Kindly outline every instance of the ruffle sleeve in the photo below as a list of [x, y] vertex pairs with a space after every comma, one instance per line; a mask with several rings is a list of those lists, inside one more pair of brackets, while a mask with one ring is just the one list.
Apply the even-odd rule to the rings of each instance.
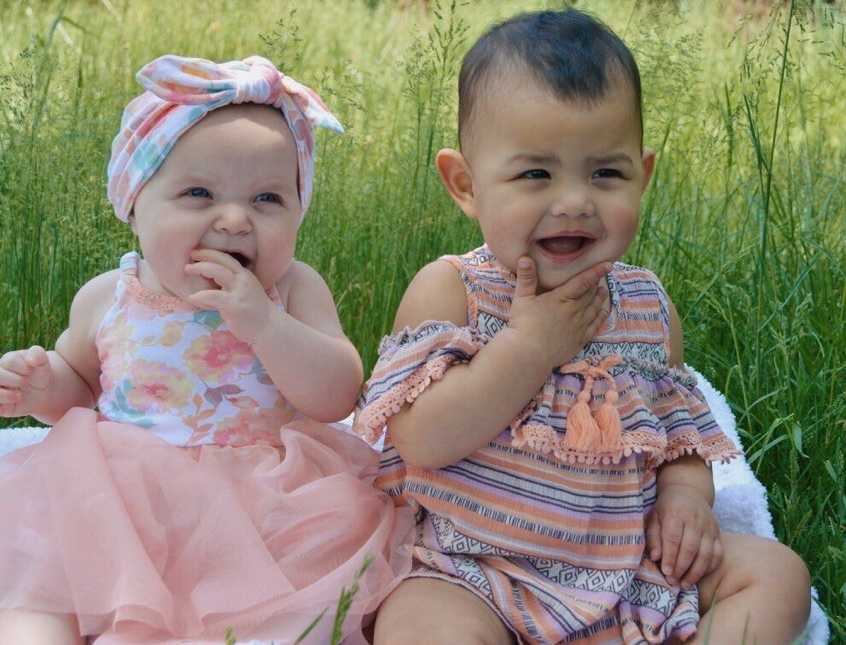
[[705, 462], [727, 461], [739, 455], [737, 448], [718, 426], [691, 372], [683, 368], [673, 368], [648, 362], [612, 356], [585, 360], [563, 366], [551, 374], [543, 388], [511, 425], [512, 444], [516, 447], [527, 448], [569, 463], [615, 463], [634, 453], [643, 453], [652, 468], [686, 454], [698, 454]]
[[460, 327], [452, 323], [443, 321], [426, 321], [414, 329], [408, 328], [383, 338], [378, 351], [379, 357], [371, 376], [365, 385], [359, 401], [354, 429], [368, 442], [375, 443], [382, 436], [388, 419], [399, 412], [406, 403], [412, 403], [432, 382], [440, 379], [449, 367], [457, 363], [467, 363], [490, 339], [471, 327]]

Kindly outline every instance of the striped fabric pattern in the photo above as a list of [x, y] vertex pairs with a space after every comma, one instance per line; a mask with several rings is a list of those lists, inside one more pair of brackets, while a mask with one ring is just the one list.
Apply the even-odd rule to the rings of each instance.
[[[623, 361], [609, 369], [620, 396], [616, 404], [623, 426], [623, 447], [615, 454], [574, 454], [556, 449], [567, 430], [567, 414], [583, 384], [583, 376], [558, 368], [523, 413], [490, 444], [457, 463], [435, 471], [405, 465], [387, 435], [377, 483], [400, 505], [410, 505], [419, 513], [413, 576], [441, 578], [466, 587], [488, 603], [523, 643], [659, 643], [673, 636], [685, 638], [695, 631], [698, 620], [698, 592], [669, 585], [652, 561], [643, 559], [645, 517], [655, 502], [657, 465], [694, 451], [708, 461], [730, 459], [737, 451], [715, 423], [692, 376], [684, 370], [668, 368], [669, 316], [666, 296], [657, 278], [647, 270], [617, 262], [608, 278], [612, 312], [601, 330], [573, 361], [619, 355]], [[452, 364], [468, 362], [507, 322], [516, 277], [501, 268], [485, 246], [464, 255], [442, 257], [457, 269], [467, 289], [468, 327], [432, 321], [386, 338], [380, 348], [380, 359], [362, 395], [356, 427], [366, 438], [379, 438], [389, 417], [411, 402]], [[598, 380], [592, 391], [591, 410], [602, 404], [608, 385]]]

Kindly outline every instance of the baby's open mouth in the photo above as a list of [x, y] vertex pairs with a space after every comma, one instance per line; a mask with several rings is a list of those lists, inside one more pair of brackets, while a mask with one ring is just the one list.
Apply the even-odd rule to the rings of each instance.
[[594, 241], [593, 239], [585, 236], [577, 235], [566, 235], [564, 236], [556, 236], [545, 238], [538, 240], [538, 244], [547, 252], [556, 255], [567, 255], [575, 253], [581, 250], [588, 244]]
[[251, 262], [249, 258], [245, 255], [237, 251], [233, 251], [229, 252], [225, 252], [239, 262], [240, 265], [245, 268], [249, 267]]

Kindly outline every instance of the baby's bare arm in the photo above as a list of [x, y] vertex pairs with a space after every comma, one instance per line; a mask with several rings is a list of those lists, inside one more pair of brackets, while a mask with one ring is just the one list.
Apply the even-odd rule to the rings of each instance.
[[363, 367], [357, 351], [344, 334], [331, 293], [322, 278], [314, 269], [300, 262], [295, 262], [285, 279], [290, 281], [284, 290], [287, 294], [286, 312], [271, 319], [254, 343], [255, 351], [271, 378], [288, 401], [304, 414], [319, 421], [334, 421], [345, 417], [353, 408], [363, 380]]
[[[646, 533], [648, 555], [652, 560], [659, 561], [663, 572], [671, 583], [679, 583], [685, 586], [697, 583], [703, 576], [719, 567], [724, 553], [718, 524], [711, 509], [715, 495], [710, 467], [697, 455], [685, 455], [663, 465], [657, 473], [657, 501], [647, 520]], [[683, 365], [683, 339], [679, 317], [672, 303], [668, 299], [670, 319], [670, 365], [676, 367]]]
[[0, 396], [12, 399], [13, 407], [4, 406], [4, 416], [32, 415], [43, 423], [53, 424], [73, 406], [93, 407], [100, 390], [99, 383], [100, 364], [95, 344], [96, 330], [113, 296], [117, 272], [111, 272], [96, 277], [84, 285], [76, 295], [71, 306], [69, 326], [57, 339], [55, 351], [46, 352], [38, 346], [5, 354], [0, 361]]
[[[571, 331], [557, 309], [561, 304], [552, 292], [532, 301], [535, 287], [533, 270], [519, 278], [509, 326], [501, 331], [466, 364], [452, 366], [440, 381], [431, 384], [415, 401], [390, 419], [388, 423], [392, 442], [407, 463], [430, 468], [440, 468], [463, 459], [488, 443], [506, 428], [540, 389], [553, 368], [571, 358], [583, 344], [582, 332], [592, 336], [605, 301], [596, 291], [595, 283], [605, 271], [597, 270], [580, 275], [585, 285], [583, 296], [576, 287], [571, 305], [584, 319], [575, 325], [569, 347], [566, 338]], [[464, 287], [456, 271], [445, 262], [435, 262], [422, 269], [409, 287], [398, 311], [395, 328], [414, 327], [427, 320], [448, 321], [460, 326], [466, 324], [466, 303]]]

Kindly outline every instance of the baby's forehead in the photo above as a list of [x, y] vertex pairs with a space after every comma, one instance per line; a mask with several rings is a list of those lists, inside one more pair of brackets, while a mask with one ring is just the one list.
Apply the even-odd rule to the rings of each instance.
[[282, 112], [272, 106], [252, 103], [244, 103], [242, 104], [230, 104], [211, 111], [188, 130], [186, 134], [198, 129], [205, 130], [231, 123], [246, 122], [253, 123], [269, 129], [281, 132], [293, 139], [293, 135]]
[[[615, 121], [620, 118], [626, 119], [641, 137], [640, 110], [635, 90], [623, 73], [610, 73], [604, 91], [596, 95], [562, 95], [560, 91], [546, 82], [543, 77], [522, 66], [506, 66], [500, 69], [491, 70], [487, 77], [477, 82], [471, 109], [460, 126], [462, 150], [471, 147], [474, 139], [501, 136], [503, 126], [530, 118], [538, 105], [542, 105], [553, 112], [560, 107], [563, 113], [575, 108], [587, 111], [596, 110], [597, 116], [612, 114]], [[536, 126], [541, 129], [547, 124], [539, 121]], [[614, 109], [610, 111], [605, 109], [610, 104]]]

